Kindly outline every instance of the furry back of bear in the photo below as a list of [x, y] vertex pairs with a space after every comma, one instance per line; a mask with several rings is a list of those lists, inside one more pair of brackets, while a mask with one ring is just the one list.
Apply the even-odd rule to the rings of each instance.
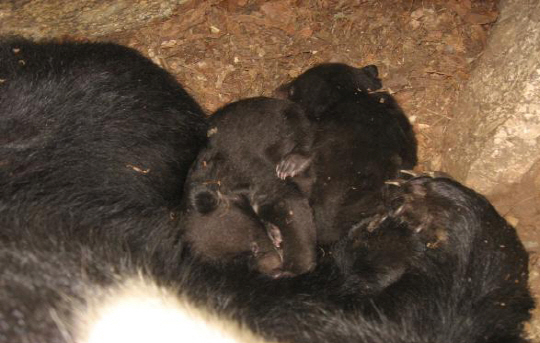
[[47, 247], [42, 243], [39, 248], [29, 248], [18, 244], [0, 245], [0, 285], [0, 342], [32, 343], [37, 342], [73, 343], [157, 342], [161, 343], [184, 342], [205, 342], [220, 343], [243, 342], [263, 342], [263, 340], [232, 320], [218, 316], [211, 310], [194, 306], [191, 301], [182, 295], [182, 291], [172, 285], [165, 286], [159, 283], [140, 266], [136, 267], [127, 256], [122, 256], [115, 247], [105, 243], [100, 247], [90, 248], [74, 244], [68, 246], [50, 240]]
[[109, 43], [35, 43], [20, 39], [5, 39], [0, 42], [0, 217], [1, 238], [12, 241], [28, 232], [45, 240], [51, 235], [87, 242], [116, 239], [130, 251], [149, 250], [171, 234], [175, 214], [170, 211], [179, 204], [187, 171], [206, 138], [207, 123], [200, 107], [172, 76], [132, 49]]

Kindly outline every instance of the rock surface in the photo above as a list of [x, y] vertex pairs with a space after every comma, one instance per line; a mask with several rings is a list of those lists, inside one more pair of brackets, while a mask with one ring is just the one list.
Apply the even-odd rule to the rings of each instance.
[[477, 64], [466, 87], [462, 90], [456, 106], [454, 119], [447, 129], [443, 159], [443, 168], [455, 177], [484, 194], [499, 193], [510, 184], [518, 182], [540, 158], [539, 150], [540, 146], [540, 2], [515, 0], [503, 1], [499, 19], [492, 30], [487, 47]]
[[163, 0], [159, 1], [137, 0], [90, 0], [76, 1], [54, 0], [13, 0], [11, 1], [0, 1], [0, 21], [2, 25], [0, 32], [5, 35], [18, 35], [35, 38], [46, 38], [64, 36], [74, 36], [82, 34], [95, 37], [141, 26], [153, 19], [167, 17], [171, 15], [176, 7], [188, 0]]

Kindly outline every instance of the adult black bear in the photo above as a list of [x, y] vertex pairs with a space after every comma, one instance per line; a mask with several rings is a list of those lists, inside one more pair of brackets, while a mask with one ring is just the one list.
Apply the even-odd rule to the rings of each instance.
[[[239, 101], [225, 106], [210, 117], [210, 125], [208, 145], [201, 153], [190, 171], [186, 186], [186, 199], [182, 216], [182, 228], [185, 232], [184, 238], [191, 246], [193, 253], [205, 260], [219, 263], [230, 263], [236, 260], [255, 264], [256, 270], [275, 277], [308, 272], [315, 265], [315, 253], [316, 235], [307, 193], [312, 179], [309, 173], [313, 136], [309, 121], [299, 106], [287, 100], [259, 97]], [[277, 175], [290, 175], [290, 180], [280, 179]]]
[[[5, 39], [0, 42], [0, 271], [0, 342], [82, 342], [135, 341], [137, 319], [152, 327], [148, 313], [158, 313], [150, 304], [163, 302], [181, 312], [186, 306], [176, 300], [176, 294], [161, 289], [152, 276], [169, 263], [178, 266], [181, 245], [177, 245], [178, 228], [174, 213], [179, 205], [188, 169], [206, 140], [207, 122], [203, 112], [197, 104], [170, 75], [134, 50], [114, 44], [100, 43], [35, 43], [21, 39]], [[118, 327], [121, 318], [110, 319], [118, 329], [103, 340], [100, 320], [106, 318], [122, 299], [131, 310], [142, 304], [141, 312], [124, 311], [123, 318], [128, 322], [130, 332]], [[151, 337], [159, 340], [159, 334], [164, 327], [158, 327]], [[176, 330], [183, 323], [181, 319], [174, 324]], [[143, 335], [139, 339], [153, 340]]]
[[206, 139], [207, 123], [202, 109], [173, 77], [134, 50], [114, 44], [100, 43], [35, 43], [20, 39], [5, 39], [0, 44], [0, 238], [11, 242], [25, 237], [28, 233], [46, 240], [51, 236], [91, 244], [111, 239], [131, 252], [156, 250], [158, 245], [175, 240], [174, 209], [179, 206], [185, 178], [189, 168]]
[[300, 104], [314, 124], [315, 132], [312, 168], [316, 179], [310, 195], [310, 202], [313, 208], [319, 243], [324, 244], [335, 242], [355, 224], [368, 216], [380, 201], [380, 189], [385, 180], [395, 177], [400, 169], [412, 169], [417, 162], [416, 149], [416, 140], [410, 123], [391, 95], [385, 92], [377, 91], [382, 85], [378, 77], [378, 69], [372, 65], [361, 68], [355, 68], [341, 63], [326, 63], [311, 68], [289, 83], [279, 88], [276, 93]]

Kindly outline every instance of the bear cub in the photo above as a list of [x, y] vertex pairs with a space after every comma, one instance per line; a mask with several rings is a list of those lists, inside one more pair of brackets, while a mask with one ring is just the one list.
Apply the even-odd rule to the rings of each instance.
[[311, 124], [300, 107], [291, 101], [260, 97], [243, 100], [227, 105], [211, 116], [208, 143], [190, 170], [186, 186], [182, 220], [184, 236], [195, 254], [204, 260], [218, 262], [247, 259], [253, 263], [256, 270], [274, 277], [300, 274], [311, 270], [315, 264], [316, 233], [311, 210], [306, 195], [313, 182], [310, 169], [313, 134]]
[[310, 194], [310, 204], [313, 209], [317, 232], [318, 242], [323, 245], [335, 242], [352, 228], [356, 224], [369, 217], [382, 202], [381, 195], [381, 188], [387, 180], [394, 178], [400, 169], [411, 169], [417, 164], [417, 151], [416, 140], [411, 124], [392, 96], [386, 92], [381, 90], [382, 84], [378, 76], [378, 69], [374, 65], [358, 68], [339, 63], [328, 63], [318, 65], [308, 70], [289, 83], [279, 87], [276, 93], [297, 103], [304, 109], [314, 128], [313, 160], [311, 164], [316, 181], [313, 185]]

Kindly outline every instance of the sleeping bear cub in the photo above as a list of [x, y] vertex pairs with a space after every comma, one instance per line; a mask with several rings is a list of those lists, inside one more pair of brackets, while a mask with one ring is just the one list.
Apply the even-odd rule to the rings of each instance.
[[[259, 97], [239, 101], [228, 105], [219, 110], [211, 117], [208, 145], [199, 155], [188, 176], [185, 193], [187, 197], [183, 207], [183, 227], [186, 239], [191, 245], [193, 252], [204, 260], [218, 262], [247, 259], [255, 264], [255, 269], [274, 277], [304, 273], [314, 268], [316, 236], [311, 210], [306, 195], [312, 183], [309, 167], [312, 158], [311, 151], [313, 136], [310, 123], [301, 108], [291, 101]], [[289, 179], [280, 179], [278, 175]]]
[[323, 245], [332, 243], [348, 232], [351, 227], [368, 217], [382, 202], [380, 190], [385, 181], [395, 177], [400, 169], [411, 169], [417, 164], [416, 141], [412, 127], [407, 118], [391, 95], [383, 91], [378, 91], [382, 86], [376, 66], [372, 65], [361, 68], [355, 68], [341, 63], [326, 63], [311, 68], [289, 83], [280, 87], [276, 92], [299, 104], [306, 112], [314, 127], [314, 139], [312, 167], [316, 180], [310, 192], [310, 203], [313, 209], [317, 233], [318, 242]]

